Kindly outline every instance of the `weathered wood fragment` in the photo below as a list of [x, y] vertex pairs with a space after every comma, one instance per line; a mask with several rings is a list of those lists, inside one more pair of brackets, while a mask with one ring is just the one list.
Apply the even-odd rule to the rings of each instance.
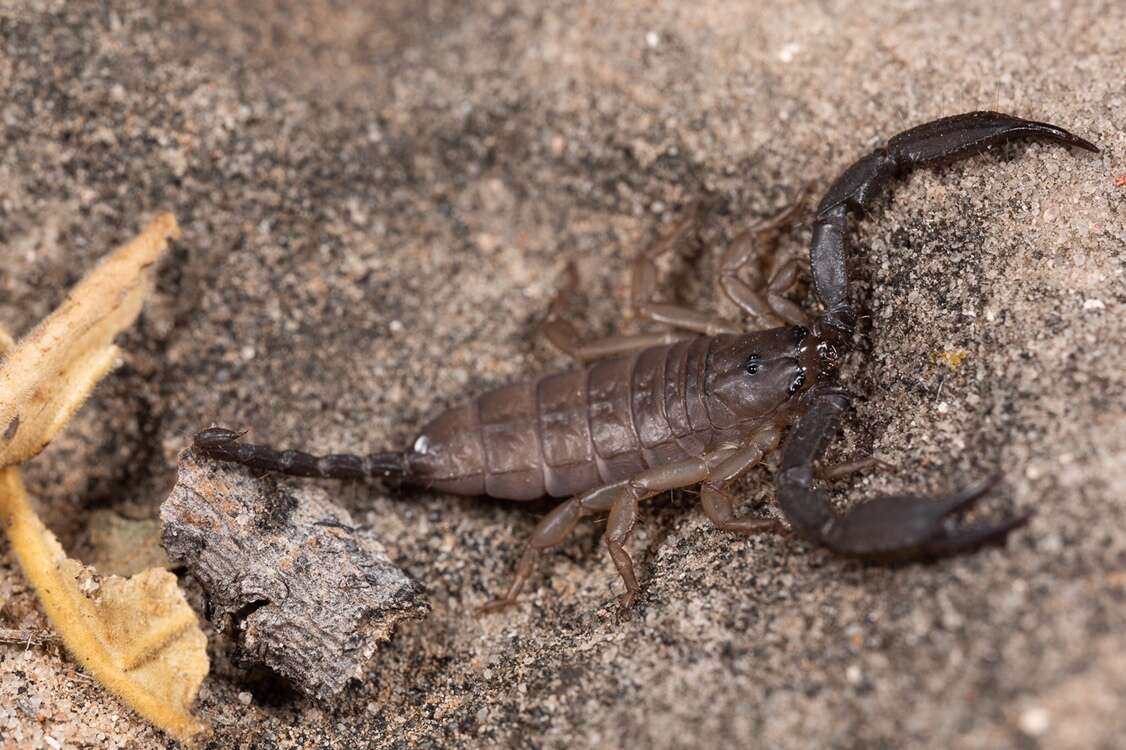
[[324, 698], [339, 693], [352, 678], [360, 678], [380, 642], [388, 639], [399, 620], [421, 618], [430, 610], [421, 585], [393, 564], [372, 531], [357, 526], [347, 512], [330, 501], [325, 490], [311, 483], [295, 488], [281, 484], [270, 476], [256, 477], [250, 471], [209, 460], [189, 450], [181, 455], [177, 485], [161, 507], [162, 541], [172, 562], [185, 565], [206, 590], [211, 618], [220, 629], [235, 630], [245, 660], [263, 663], [292, 681], [304, 693]]

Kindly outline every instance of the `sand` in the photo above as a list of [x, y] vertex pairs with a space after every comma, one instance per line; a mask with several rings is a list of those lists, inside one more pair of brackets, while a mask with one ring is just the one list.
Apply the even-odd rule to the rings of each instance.
[[[156, 297], [122, 343], [130, 354], [59, 440], [24, 472], [47, 521], [78, 555], [98, 556], [86, 523], [97, 510], [150, 522], [173, 483], [176, 457], [194, 431], [213, 422], [252, 429], [255, 438], [331, 451], [402, 446], [430, 416], [478, 390], [566, 364], [536, 334], [565, 262], [577, 262], [587, 295], [573, 309], [584, 328], [601, 333], [639, 328], [623, 318], [628, 262], [696, 199], [703, 205], [698, 231], [664, 277], [675, 299], [715, 309], [708, 275], [726, 241], [809, 185], [819, 192], [849, 163], [903, 128], [961, 110], [994, 109], [1057, 123], [1098, 143], [1100, 156], [1023, 143], [905, 181], [853, 226], [854, 295], [870, 317], [844, 375], [856, 403], [832, 456], [878, 455], [899, 469], [840, 483], [833, 498], [844, 506], [883, 491], [948, 489], [1000, 467], [1007, 476], [981, 512], [1036, 511], [1006, 547], [930, 565], [866, 568], [787, 537], [736, 538], [711, 530], [689, 491], [649, 505], [633, 545], [644, 587], [632, 619], [615, 612], [621, 586], [591, 524], [543, 564], [519, 608], [480, 618], [472, 610], [505, 587], [524, 540], [546, 507], [418, 494], [401, 501], [375, 483], [332, 486], [333, 497], [383, 538], [392, 559], [428, 586], [433, 614], [403, 627], [342, 701], [307, 701], [268, 675], [238, 666], [224, 637], [209, 630], [213, 665], [197, 710], [215, 726], [214, 748], [568, 747], [1113, 748], [1126, 733], [1126, 426], [1124, 411], [1126, 179], [1125, 5], [1115, 2], [906, 2], [676, 3], [386, 2], [364, 10], [342, 3], [202, 3], [0, 3], [0, 320], [20, 334], [58, 303], [88, 265], [163, 208], [175, 212], [185, 233], [161, 268]], [[0, 645], [0, 747], [164, 747], [168, 742], [79, 672], [56, 644]], [[0, 545], [0, 628], [46, 626], [4, 543]], [[759, 470], [743, 486], [744, 509], [771, 514], [770, 472]], [[804, 258], [809, 213], [778, 250]]]

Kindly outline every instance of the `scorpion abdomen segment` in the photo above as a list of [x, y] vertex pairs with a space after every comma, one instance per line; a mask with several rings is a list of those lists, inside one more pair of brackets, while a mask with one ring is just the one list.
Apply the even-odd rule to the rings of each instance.
[[596, 464], [602, 481], [608, 483], [632, 476], [646, 468], [632, 410], [631, 394], [634, 369], [640, 355], [632, 354], [598, 361], [591, 365], [588, 371], [588, 409], [591, 438], [595, 449]]
[[[690, 340], [686, 353], [685, 401], [690, 433], [701, 445], [701, 453], [710, 446], [714, 428], [706, 404], [706, 390], [708, 355], [714, 338], [701, 338]], [[690, 453], [690, 455], [701, 455], [698, 453]]]
[[[696, 412], [695, 406], [690, 406], [689, 399], [695, 397], [702, 385], [703, 373], [698, 373], [689, 365], [699, 361], [689, 355], [703, 342], [704, 347], [710, 339], [691, 339], [673, 344], [666, 361], [664, 382], [666, 414], [670, 428], [677, 445], [684, 455], [701, 456], [707, 449], [706, 441], [693, 432], [692, 412]], [[697, 377], [701, 382], [695, 385], [688, 382]]]
[[535, 382], [521, 382], [486, 393], [476, 400], [485, 460], [485, 494], [501, 498], [528, 499], [543, 496], [545, 491]]
[[411, 459], [411, 474], [420, 484], [453, 494], [478, 495], [486, 493], [484, 452], [476, 402], [469, 402], [446, 411], [430, 422], [425, 430], [414, 443]]
[[654, 347], [641, 352], [634, 366], [631, 388], [631, 405], [633, 421], [641, 447], [642, 458], [648, 467], [663, 465], [684, 456], [670, 427], [666, 406], [665, 377], [666, 364], [671, 351], [668, 347]]
[[586, 406], [587, 370], [579, 369], [545, 376], [538, 381], [537, 387], [541, 444], [544, 461], [545, 490], [550, 496], [561, 497], [574, 493], [576, 487], [589, 487], [597, 485], [600, 480], [590, 433], [590, 424]]

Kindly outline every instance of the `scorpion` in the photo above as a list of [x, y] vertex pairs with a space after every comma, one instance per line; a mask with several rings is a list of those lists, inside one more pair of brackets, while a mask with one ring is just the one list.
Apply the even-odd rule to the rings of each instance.
[[585, 341], [554, 303], [543, 327], [548, 339], [583, 366], [495, 389], [442, 413], [425, 426], [409, 449], [365, 455], [318, 455], [240, 442], [242, 433], [216, 426], [195, 435], [194, 446], [210, 458], [301, 477], [390, 479], [447, 493], [517, 500], [566, 497], [535, 526], [505, 594], [485, 605], [486, 610], [515, 603], [543, 551], [561, 544], [584, 517], [608, 514], [603, 538], [626, 590], [618, 599], [623, 611], [632, 608], [640, 589], [633, 561], [625, 546], [638, 521], [641, 503], [666, 491], [697, 485], [704, 514], [720, 530], [747, 535], [785, 530], [778, 520], [739, 516], [727, 486], [768, 456], [777, 462], [775, 485], [778, 505], [793, 534], [840, 555], [883, 564], [933, 559], [967, 552], [1004, 540], [1030, 517], [1027, 513], [963, 524], [958, 518], [1001, 479], [998, 472], [941, 498], [910, 494], [880, 496], [838, 513], [816, 484], [880, 464], [873, 456], [829, 467], [815, 467], [851, 402], [836, 376], [842, 359], [852, 347], [858, 315], [849, 298], [846, 247], [849, 214], [863, 214], [892, 179], [918, 167], [961, 159], [1014, 139], [1037, 138], [1097, 152], [1093, 144], [1057, 126], [984, 110], [947, 117], [908, 129], [845, 169], [827, 190], [815, 211], [810, 252], [811, 285], [823, 311], [812, 320], [785, 295], [800, 275], [795, 259], [783, 264], [758, 289], [744, 279], [757, 244], [765, 247], [794, 216], [802, 200], [740, 234], [722, 253], [716, 284], [744, 314], [784, 325], [748, 332], [743, 324], [684, 307], [656, 302], [657, 257], [671, 248], [687, 222], [633, 261], [629, 297], [639, 318], [664, 325], [664, 330]]

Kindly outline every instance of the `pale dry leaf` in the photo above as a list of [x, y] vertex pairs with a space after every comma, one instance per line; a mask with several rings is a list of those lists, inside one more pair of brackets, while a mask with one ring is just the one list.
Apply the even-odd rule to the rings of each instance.
[[207, 670], [206, 638], [170, 571], [154, 568], [125, 579], [116, 576], [100, 577], [94, 569], [67, 557], [58, 542], [34, 512], [15, 465], [37, 454], [58, 432], [118, 357], [112, 338], [136, 318], [151, 283], [151, 270], [170, 239], [179, 235], [175, 219], [167, 213], [154, 220], [137, 238], [112, 253], [71, 291], [66, 302], [17, 344], [0, 329], [0, 468], [0, 505], [0, 519], [16, 558], [36, 592], [52, 626], [77, 662], [141, 715], [181, 742], [191, 743], [208, 729], [189, 712]]
[[16, 467], [0, 468], [0, 519], [23, 571], [37, 593], [52, 626], [79, 665], [155, 725], [182, 742], [190, 742], [207, 728], [189, 712], [209, 665], [206, 650], [206, 638], [177, 584], [176, 575], [155, 567], [126, 579], [115, 576], [99, 577], [95, 570], [67, 557], [52, 533], [43, 525], [31, 507]]
[[160, 568], [169, 569], [171, 565], [160, 542], [160, 521], [155, 518], [131, 519], [109, 508], [93, 510], [89, 515], [85, 525], [88, 539], [88, 553], [81, 556], [104, 574], [130, 576], [150, 568]]
[[115, 365], [119, 352], [112, 342], [115, 336], [136, 318], [151, 284], [152, 270], [170, 239], [180, 236], [176, 220], [170, 213], [156, 217], [136, 238], [111, 253], [73, 289], [64, 303], [16, 344], [0, 364], [0, 467], [18, 464], [39, 453], [61, 429], [85, 399], [95, 384]]

